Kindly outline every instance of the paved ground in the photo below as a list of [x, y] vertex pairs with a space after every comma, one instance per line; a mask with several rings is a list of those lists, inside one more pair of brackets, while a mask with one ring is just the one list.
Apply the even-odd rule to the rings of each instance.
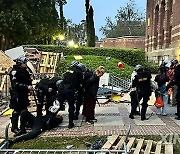
[[[75, 127], [71, 129], [67, 129], [68, 121], [68, 116], [67, 107], [65, 111], [59, 113], [62, 114], [63, 118], [63, 123], [59, 125], [59, 127], [49, 131], [47, 131], [41, 134], [41, 136], [85, 136], [106, 135], [110, 135], [114, 134], [125, 135], [129, 125], [131, 125], [131, 130], [130, 134], [133, 135], [149, 135], [172, 134], [180, 134], [180, 121], [174, 119], [174, 114], [176, 111], [176, 107], [174, 107], [168, 106], [168, 116], [157, 116], [155, 113], [155, 107], [153, 106], [149, 106], [147, 113], [147, 117], [153, 114], [151, 118], [149, 120], [145, 121], [141, 121], [139, 116], [136, 116], [134, 120], [128, 118], [129, 113], [130, 109], [130, 104], [128, 103], [118, 103], [110, 102], [107, 104], [102, 104], [102, 102], [100, 102], [100, 107], [97, 103], [96, 110], [96, 117], [98, 121], [93, 125], [88, 125], [83, 119], [82, 115], [80, 116], [78, 121], [77, 119], [75, 122]], [[0, 137], [3, 138], [4, 136], [4, 132], [6, 125], [10, 122], [9, 117], [11, 116], [7, 115], [9, 116], [1, 116], [0, 119]], [[11, 137], [13, 135], [9, 130], [9, 136]], [[34, 111], [33, 107], [30, 111]]]

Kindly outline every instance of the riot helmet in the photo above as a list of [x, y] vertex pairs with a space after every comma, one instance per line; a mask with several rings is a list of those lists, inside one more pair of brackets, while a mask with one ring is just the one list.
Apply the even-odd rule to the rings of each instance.
[[41, 79], [45, 79], [49, 77], [45, 74], [43, 73], [39, 75], [40, 80]]
[[27, 59], [24, 55], [22, 55], [15, 60], [15, 61], [17, 65], [19, 65], [23, 63], [27, 63], [28, 60]]
[[61, 84], [63, 80], [57, 80], [56, 83], [56, 87], [58, 88]]
[[72, 61], [70, 65], [70, 67], [76, 66], [80, 63], [77, 61]]
[[135, 66], [134, 71], [139, 72], [143, 71], [143, 66], [139, 64]]
[[178, 60], [174, 59], [172, 59], [171, 62], [171, 66], [174, 66], [178, 64]]
[[76, 66], [83, 72], [86, 72], [87, 71], [87, 67], [82, 63], [80, 63]]

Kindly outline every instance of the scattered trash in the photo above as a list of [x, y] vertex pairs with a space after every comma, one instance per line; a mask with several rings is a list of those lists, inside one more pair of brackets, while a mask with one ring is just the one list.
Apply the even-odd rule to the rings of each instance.
[[70, 149], [74, 146], [73, 145], [70, 145], [66, 146], [66, 149]]

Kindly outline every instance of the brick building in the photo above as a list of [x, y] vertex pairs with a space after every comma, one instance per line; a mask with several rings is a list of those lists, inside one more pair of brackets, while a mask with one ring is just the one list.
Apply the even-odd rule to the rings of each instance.
[[179, 19], [180, 11], [180, 0], [147, 0], [146, 20], [147, 22], [146, 31], [145, 48], [146, 54], [148, 59], [156, 62], [160, 64], [163, 60], [170, 60], [174, 58], [180, 60], [180, 17]]
[[145, 49], [145, 37], [135, 36], [123, 36], [125, 37], [111, 38], [106, 38], [101, 41], [97, 42], [96, 43], [96, 47], [108, 47], [112, 48], [110, 47], [115, 48], [138, 48]]

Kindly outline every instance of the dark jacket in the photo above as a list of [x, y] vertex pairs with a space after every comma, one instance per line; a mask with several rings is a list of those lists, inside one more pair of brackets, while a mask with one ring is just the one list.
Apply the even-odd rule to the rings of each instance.
[[155, 80], [156, 83], [157, 81], [158, 87], [159, 87], [163, 86], [165, 83], [169, 81], [169, 77], [164, 73], [162, 74], [160, 74], [156, 75]]
[[174, 80], [175, 84], [179, 87], [177, 88], [180, 88], [180, 64], [176, 66], [174, 76]]
[[152, 77], [149, 71], [140, 71], [142, 72], [137, 72], [137, 75], [135, 75], [135, 78], [132, 83], [132, 88], [136, 87], [137, 91], [141, 93], [150, 95], [151, 93], [151, 85], [150, 80]]
[[86, 93], [90, 95], [95, 96], [97, 95], [97, 93], [99, 86], [99, 82], [100, 78], [97, 76], [95, 72], [94, 72], [91, 77], [85, 80], [85, 87]]
[[59, 77], [54, 77], [50, 79], [48, 78], [46, 78], [39, 81], [41, 82], [37, 83], [36, 88], [37, 89], [39, 89], [46, 93], [49, 93], [48, 89], [51, 88], [52, 88], [53, 92], [56, 92], [58, 89], [56, 85], [56, 82], [62, 78]]
[[[14, 65], [13, 68], [10, 73], [11, 89], [11, 94], [10, 107], [14, 108], [16, 106], [18, 108], [20, 106], [27, 106], [29, 105], [28, 92], [29, 94], [28, 86], [33, 84], [32, 83], [31, 77], [29, 73], [25, 68], [21, 68], [20, 66], [16, 65]], [[17, 102], [19, 105], [18, 107]]]
[[66, 88], [71, 89], [77, 90], [79, 87], [81, 83], [82, 85], [83, 79], [83, 74], [82, 72], [78, 67], [74, 66], [75, 67], [70, 67], [66, 72], [64, 75], [62, 83], [62, 85], [66, 86]]

